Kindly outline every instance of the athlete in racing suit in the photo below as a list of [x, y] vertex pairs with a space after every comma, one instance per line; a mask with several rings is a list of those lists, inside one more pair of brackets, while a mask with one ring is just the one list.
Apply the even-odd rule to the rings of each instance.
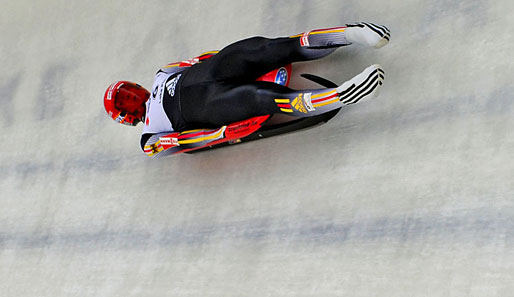
[[[137, 84], [126, 82], [113, 83], [107, 90], [104, 97], [104, 104], [108, 113], [118, 122], [134, 126], [141, 120], [144, 124], [141, 140], [142, 148], [158, 141], [160, 136], [175, 131], [181, 131], [200, 128], [217, 127], [261, 115], [283, 113], [301, 117], [317, 115], [337, 106], [353, 104], [373, 96], [385, 76], [379, 65], [372, 65], [351, 80], [336, 88], [328, 89], [296, 90], [270, 82], [256, 81], [260, 76], [293, 62], [313, 60], [326, 56], [340, 47], [354, 43], [379, 48], [383, 46], [389, 41], [390, 33], [386, 27], [368, 23], [358, 23], [339, 27], [309, 31], [294, 36], [271, 39], [262, 37], [254, 37], [239, 41], [228, 46], [218, 52], [209, 52], [189, 60], [167, 65], [156, 73], [153, 85], [149, 92]], [[302, 98], [302, 104], [291, 103], [295, 98]]]

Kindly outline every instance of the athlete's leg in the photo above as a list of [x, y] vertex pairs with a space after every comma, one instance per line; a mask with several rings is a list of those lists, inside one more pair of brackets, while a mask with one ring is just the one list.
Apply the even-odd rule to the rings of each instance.
[[292, 36], [272, 39], [261, 37], [255, 37], [236, 42], [226, 47], [213, 57], [200, 64], [196, 65], [191, 69], [188, 81], [211, 80], [239, 82], [249, 82], [272, 70], [293, 62], [317, 59], [332, 53], [336, 48], [354, 43], [377, 47], [385, 45], [389, 38], [389, 30], [383, 26], [374, 25], [370, 23], [358, 23], [340, 27], [313, 30]]
[[261, 92], [270, 92], [274, 94], [278, 94], [291, 92], [292, 90], [283, 86], [268, 82], [252, 82], [254, 83], [240, 85], [225, 83], [217, 83], [214, 88], [209, 86], [210, 95], [201, 97], [199, 90], [192, 88], [184, 91], [189, 99], [182, 101], [182, 116], [190, 127], [198, 128], [206, 126], [209, 127], [217, 127], [253, 117], [261, 115], [274, 114], [280, 111], [272, 99], [260, 95]]
[[384, 77], [383, 71], [379, 65], [372, 65], [349, 81], [336, 88], [303, 90], [299, 91], [269, 82], [255, 82], [248, 84], [238, 85], [223, 83], [217, 85], [211, 90], [212, 96], [202, 98], [196, 94], [199, 90], [192, 88], [186, 91], [187, 98], [192, 98], [182, 102], [182, 114], [185, 120], [193, 126], [211, 125], [218, 126], [225, 125], [259, 115], [282, 113], [300, 117], [307, 117], [317, 115], [343, 106], [363, 101], [374, 96]]
[[223, 49], [213, 57], [199, 64], [194, 65], [190, 70], [184, 82], [187, 85], [191, 85], [196, 82], [207, 81], [223, 81], [235, 83], [249, 83], [255, 80], [259, 77], [273, 70], [296, 61], [305, 61], [323, 57], [333, 52], [336, 48], [321, 48], [316, 50], [301, 46], [298, 38], [282, 38], [270, 39], [262, 37], [252, 37], [232, 44]]

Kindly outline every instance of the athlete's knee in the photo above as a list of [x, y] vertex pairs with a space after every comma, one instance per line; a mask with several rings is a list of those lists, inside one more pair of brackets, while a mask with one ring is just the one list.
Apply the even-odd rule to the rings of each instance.
[[279, 111], [276, 104], [276, 99], [285, 98], [289, 96], [294, 91], [287, 87], [271, 83], [262, 82], [255, 84], [255, 103], [260, 109], [264, 109], [268, 113], [274, 113]]

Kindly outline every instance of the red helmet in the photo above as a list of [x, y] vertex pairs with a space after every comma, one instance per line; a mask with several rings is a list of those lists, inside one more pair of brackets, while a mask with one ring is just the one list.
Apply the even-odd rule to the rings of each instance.
[[110, 85], [107, 89], [104, 96], [104, 106], [109, 116], [117, 122], [120, 123], [131, 126], [136, 126], [141, 121], [142, 121], [145, 115], [145, 104], [151, 94], [144, 88], [138, 84], [126, 81], [120, 81]]

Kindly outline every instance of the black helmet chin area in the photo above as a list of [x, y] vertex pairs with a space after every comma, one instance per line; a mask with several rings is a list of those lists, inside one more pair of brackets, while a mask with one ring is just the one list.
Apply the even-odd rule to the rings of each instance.
[[119, 115], [115, 120], [116, 122], [129, 126], [136, 126], [140, 121], [141, 123], [141, 119], [135, 117], [135, 116], [125, 113], [127, 112], [122, 111]]
[[137, 126], [141, 121], [142, 120], [136, 119], [135, 119], [132, 124], [132, 126]]

